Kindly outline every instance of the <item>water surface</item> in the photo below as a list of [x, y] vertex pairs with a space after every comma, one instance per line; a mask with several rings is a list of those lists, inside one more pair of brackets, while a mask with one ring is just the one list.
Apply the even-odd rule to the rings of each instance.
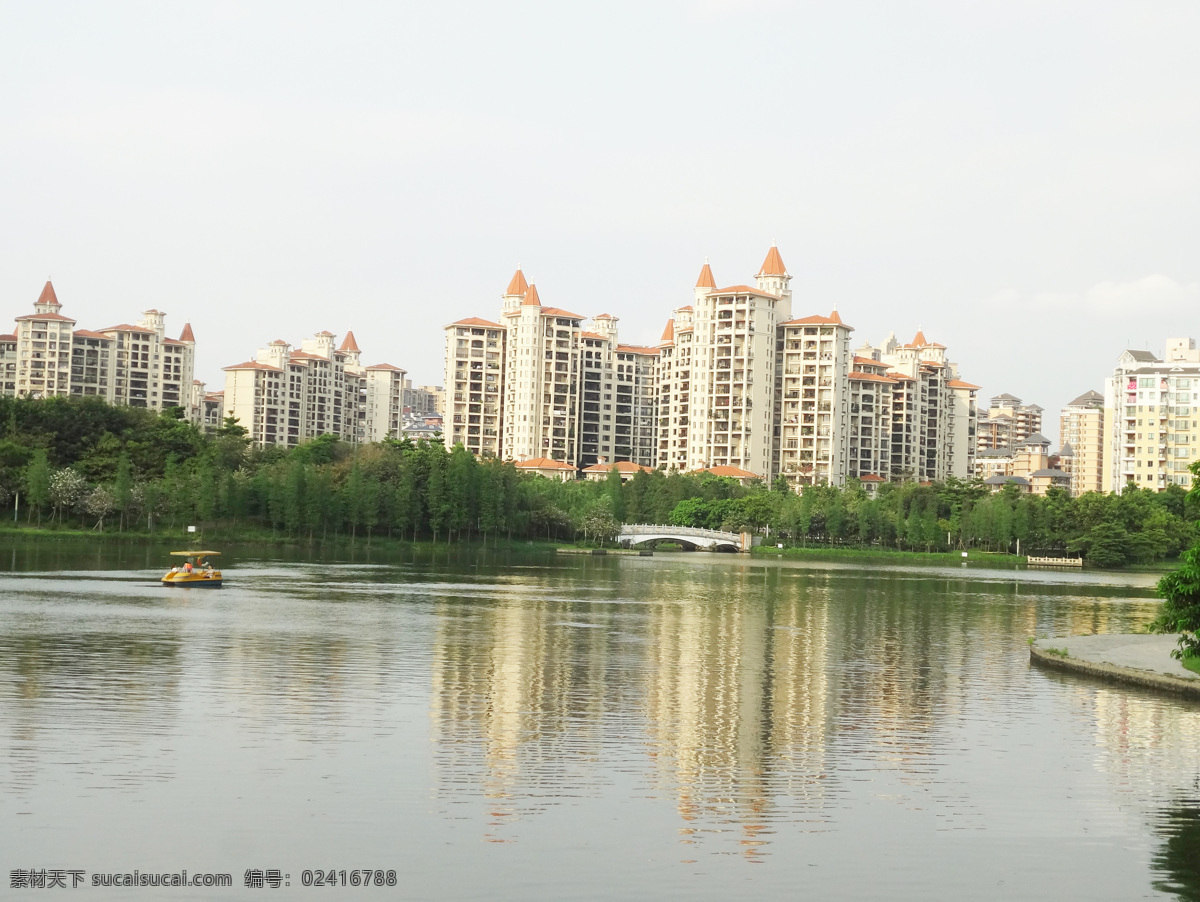
[[[231, 872], [234, 889], [174, 889], [170, 898], [313, 897], [319, 890], [298, 885], [303, 869], [395, 869], [402, 899], [799, 898], [858, 899], [1200, 899], [1200, 705], [1030, 668], [1026, 641], [1037, 633], [1132, 631], [1153, 617], [1152, 576], [784, 562], [699, 554], [628, 558], [522, 556], [460, 550], [313, 556], [233, 553], [221, 591], [161, 588], [161, 549], [49, 547], [0, 549], [0, 804], [0, 867], [132, 871]], [[292, 878], [290, 889], [244, 890], [243, 873], [276, 867]], [[149, 898], [145, 890], [87, 888], [89, 898]]]

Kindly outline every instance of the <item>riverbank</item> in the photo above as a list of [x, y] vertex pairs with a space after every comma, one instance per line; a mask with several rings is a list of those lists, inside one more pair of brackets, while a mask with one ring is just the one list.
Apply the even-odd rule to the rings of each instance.
[[1200, 674], [1192, 671], [1170, 656], [1179, 638], [1173, 635], [1123, 634], [1092, 635], [1039, 638], [1030, 643], [1030, 661], [1041, 666], [1072, 672], [1109, 681], [1144, 687], [1200, 699]]
[[1001, 567], [1016, 567], [1025, 563], [1025, 556], [986, 552], [977, 550], [948, 552], [924, 552], [893, 549], [815, 546], [778, 548], [774, 545], [759, 545], [752, 549], [752, 555], [768, 557], [799, 558], [811, 560], [843, 561], [847, 559], [874, 560], [885, 562], [919, 562], [945, 564], [966, 562], [973, 563], [986, 563], [990, 566]]

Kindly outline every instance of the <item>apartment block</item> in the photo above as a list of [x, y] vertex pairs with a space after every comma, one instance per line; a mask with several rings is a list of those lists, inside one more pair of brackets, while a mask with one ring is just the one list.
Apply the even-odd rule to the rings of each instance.
[[[503, 422], [503, 376], [507, 331], [505, 325], [479, 318], [467, 318], [446, 327], [444, 437], [449, 448], [460, 443], [478, 457], [487, 458], [500, 457]], [[519, 270], [508, 290], [523, 290], [520, 286], [524, 279]]]
[[237, 418], [255, 444], [293, 447], [316, 436], [330, 434], [351, 442], [380, 441], [387, 437], [403, 438], [403, 370], [386, 363], [365, 368], [360, 361], [360, 351], [352, 332], [348, 332], [341, 346], [335, 349], [335, 335], [325, 330], [303, 341], [298, 349], [280, 338], [259, 350], [254, 360], [225, 368], [224, 413]]
[[943, 346], [926, 341], [922, 333], [903, 347], [894, 338], [855, 357], [850, 348], [850, 328], [837, 313], [792, 318], [791, 278], [777, 248], [772, 245], [752, 284], [719, 287], [708, 261], [703, 265], [688, 304], [675, 309], [656, 348], [620, 344], [616, 317], [603, 313], [590, 318], [544, 305], [519, 268], [501, 299], [499, 322], [471, 317], [446, 326], [446, 445], [462, 444], [477, 455], [523, 460], [548, 459], [586, 468], [602, 461], [629, 461], [638, 465], [690, 471], [730, 468], [770, 481], [782, 476], [793, 489], [815, 484], [842, 484], [851, 477], [873, 484], [892, 479], [943, 479], [950, 475], [969, 476], [975, 458], [977, 386], [961, 381]]
[[873, 447], [876, 412], [875, 397], [886, 381], [889, 391], [891, 381], [871, 374], [851, 373], [850, 326], [843, 323], [835, 310], [829, 317], [815, 315], [782, 322], [776, 330], [775, 424], [774, 475], [782, 475], [793, 489], [814, 484], [843, 485], [847, 476], [859, 476], [860, 465], [877, 460]]
[[199, 414], [190, 404], [193, 380], [195, 341], [190, 324], [186, 324], [178, 340], [165, 335], [165, 314], [155, 309], [145, 311], [138, 325], [122, 324], [93, 331], [76, 328], [77, 321], [63, 314], [52, 284], [48, 280], [37, 300], [34, 313], [18, 317], [14, 334], [0, 336], [0, 365], [3, 369], [2, 390], [5, 395], [36, 398], [67, 395], [100, 397], [110, 403], [160, 411], [172, 407], [183, 407], [195, 418]]
[[941, 481], [951, 476], [966, 479], [974, 474], [978, 412], [976, 397], [979, 387], [958, 378], [957, 365], [947, 359], [945, 346], [927, 339], [921, 329], [910, 343], [901, 346], [892, 332], [878, 348], [867, 344], [858, 350], [857, 356], [884, 364], [888, 367], [887, 375], [893, 379], [890, 439], [890, 475], [892, 481]]
[[1035, 404], [1025, 405], [1019, 397], [1006, 393], [990, 398], [988, 411], [978, 420], [976, 450], [1013, 449], [1022, 444], [1028, 436], [1041, 432], [1043, 423], [1043, 409]]
[[1147, 350], [1126, 350], [1119, 358], [1113, 375], [1106, 380], [1105, 403], [1104, 491], [1121, 491], [1128, 485], [1161, 490], [1172, 484], [1190, 488], [1192, 481], [1188, 466], [1200, 456], [1200, 353], [1193, 338], [1168, 338], [1162, 360]]
[[1101, 491], [1104, 484], [1104, 397], [1100, 392], [1089, 390], [1066, 405], [1060, 413], [1060, 468], [1070, 475], [1070, 487], [1072, 495], [1077, 496], [1087, 492]]

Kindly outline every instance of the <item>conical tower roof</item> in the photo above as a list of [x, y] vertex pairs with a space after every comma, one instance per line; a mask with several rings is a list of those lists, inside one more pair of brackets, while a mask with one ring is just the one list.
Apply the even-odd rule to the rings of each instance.
[[528, 290], [529, 286], [520, 267], [518, 266], [505, 292], [506, 296], [524, 296]]
[[360, 352], [360, 349], [356, 342], [354, 335], [352, 331], [348, 331], [339, 350], [343, 351]]
[[930, 344], [924, 335], [922, 330], [919, 329], [909, 347], [925, 347]]
[[39, 304], [47, 304], [59, 307], [61, 305], [56, 296], [52, 283], [48, 279], [36, 303]]
[[788, 275], [786, 268], [782, 260], [776, 245], [773, 244], [768, 253], [757, 276], [784, 276]]
[[183, 342], [190, 342], [194, 343], [195, 339], [193, 331], [189, 320], [185, 325], [181, 333], [179, 340]]
[[[524, 295], [523, 305], [537, 306], [540, 307], [540, 299], [535, 285], [529, 284]], [[518, 270], [518, 275], [520, 274]]]
[[706, 260], [701, 270], [695, 287], [716, 290], [717, 286], [710, 266]]
[[674, 335], [674, 319], [668, 320], [663, 332], [662, 337], [660, 341], [664, 343], [673, 341]]

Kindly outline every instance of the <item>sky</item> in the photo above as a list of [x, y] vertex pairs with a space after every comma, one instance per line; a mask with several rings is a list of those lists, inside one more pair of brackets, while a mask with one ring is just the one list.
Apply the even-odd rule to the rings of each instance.
[[196, 377], [220, 389], [225, 366], [251, 359], [269, 341], [353, 330], [366, 362], [403, 366], [416, 384], [442, 384], [444, 325], [465, 316], [499, 317], [501, 295], [519, 264], [546, 305], [617, 316], [623, 343], [656, 344], [673, 309], [687, 303], [705, 258], [721, 286], [750, 282], [773, 242], [791, 272], [794, 316], [838, 310], [857, 345], [925, 332], [987, 397], [1006, 391], [1047, 409], [1047, 434], [1057, 437], [1057, 409], [1103, 381], [1126, 346], [1161, 352], [1167, 336], [1200, 336], [1200, 4], [1193, 2], [774, 2], [770, 0], [610, 3], [15, 2], [0, 1], [0, 293], [12, 317], [29, 313], [47, 277], [79, 328], [100, 329], [160, 308], [173, 336], [190, 320], [197, 339]]

